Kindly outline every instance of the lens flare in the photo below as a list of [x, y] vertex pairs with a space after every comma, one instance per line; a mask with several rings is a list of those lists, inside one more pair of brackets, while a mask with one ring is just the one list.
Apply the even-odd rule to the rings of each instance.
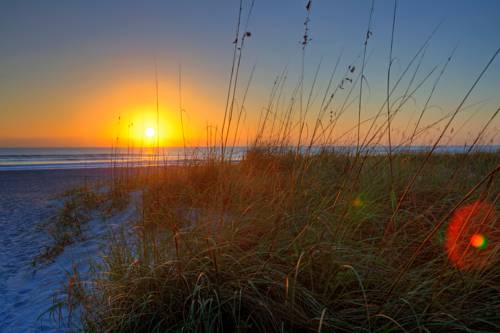
[[446, 231], [446, 238], [445, 245], [448, 257], [455, 267], [466, 270], [482, 268], [488, 265], [492, 257], [491, 252], [495, 246], [488, 246], [489, 242], [495, 243], [499, 238], [499, 226], [494, 224], [498, 221], [497, 214], [494, 205], [481, 201], [477, 201], [457, 209], [452, 218]]
[[484, 235], [480, 234], [474, 234], [471, 238], [470, 242], [471, 246], [472, 246], [478, 249], [485, 249], [487, 245], [487, 239]]
[[354, 199], [352, 203], [354, 207], [359, 208], [363, 206], [363, 200], [359, 197], [358, 197]]

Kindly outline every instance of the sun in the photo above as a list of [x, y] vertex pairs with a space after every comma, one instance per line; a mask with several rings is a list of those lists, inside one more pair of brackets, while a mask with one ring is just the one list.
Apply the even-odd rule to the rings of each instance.
[[151, 127], [149, 127], [145, 129], [145, 136], [149, 138], [151, 138], [155, 136], [155, 129]]

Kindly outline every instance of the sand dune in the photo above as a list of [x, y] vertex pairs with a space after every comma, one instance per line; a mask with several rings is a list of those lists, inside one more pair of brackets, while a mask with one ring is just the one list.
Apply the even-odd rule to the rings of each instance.
[[60, 331], [57, 321], [54, 321], [46, 311], [52, 304], [52, 297], [62, 286], [67, 272], [72, 270], [73, 264], [84, 273], [89, 260], [95, 258], [108, 228], [130, 218], [134, 211], [133, 206], [113, 218], [104, 222], [97, 218], [90, 221], [84, 233], [86, 241], [71, 245], [51, 263], [33, 266], [32, 261], [48, 244], [49, 240], [44, 232], [36, 226], [55, 213], [62, 200], [56, 198], [58, 194], [69, 188], [88, 182], [104, 179], [109, 172], [103, 169], [95, 170], [24, 171], [0, 172], [0, 225], [2, 231], [0, 235], [0, 310], [0, 332], [45, 332]]

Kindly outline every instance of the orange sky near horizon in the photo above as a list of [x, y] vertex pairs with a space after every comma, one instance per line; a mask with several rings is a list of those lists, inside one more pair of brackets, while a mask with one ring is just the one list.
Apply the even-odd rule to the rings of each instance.
[[[158, 134], [161, 146], [182, 146], [183, 142], [179, 109], [179, 92], [176, 80], [159, 79], [159, 129], [157, 123], [155, 84], [154, 80], [136, 80], [113, 82], [87, 90], [88, 94], [82, 95], [77, 92], [60, 97], [54, 98], [50, 95], [40, 96], [37, 105], [39, 113], [11, 113], [4, 116], [0, 125], [0, 146], [9, 147], [93, 147], [128, 146], [141, 147], [156, 146]], [[224, 95], [223, 82], [219, 82], [217, 87], [182, 86], [184, 133], [187, 146], [204, 146], [207, 142], [207, 125], [212, 126], [212, 134], [215, 138], [215, 126], [219, 131], [223, 119]], [[355, 144], [356, 108], [354, 104], [339, 121], [334, 133], [342, 138], [340, 144]], [[245, 117], [240, 127], [237, 145], [245, 145], [256, 136], [258, 118], [255, 113]], [[394, 143], [398, 142], [397, 133], [407, 126], [408, 120], [406, 116], [394, 123]], [[479, 123], [468, 127], [469, 135], [463, 130], [456, 141], [463, 141], [471, 138], [479, 128]], [[305, 137], [309, 137], [317, 110], [313, 109], [310, 113], [304, 133]], [[363, 106], [363, 120], [378, 111], [379, 104], [373, 103], [372, 107]], [[418, 140], [418, 144], [431, 144], [441, 128], [436, 126], [424, 141]], [[457, 118], [457, 124], [454, 129], [469, 118], [470, 113]], [[258, 109], [263, 110], [261, 100], [247, 103]], [[144, 134], [147, 128], [152, 128], [156, 131], [154, 137], [148, 137]], [[291, 142], [296, 142], [298, 128], [295, 124]], [[368, 126], [363, 124], [361, 132], [363, 137]], [[295, 111], [295, 119], [298, 119], [298, 106]], [[61, 109], [71, 109], [71, 112], [60, 112]], [[381, 116], [378, 124], [383, 123], [385, 118]], [[385, 143], [385, 136], [380, 142]], [[447, 107], [452, 108], [451, 102]]]
[[[16, 142], [18, 146], [26, 146], [25, 142], [29, 142], [29, 146], [44, 146], [75, 147], [81, 146], [100, 147], [115, 145], [117, 136], [121, 145], [150, 146], [153, 139], [156, 146], [156, 136], [159, 132], [161, 146], [183, 146], [179, 107], [179, 92], [177, 83], [159, 79], [159, 128], [157, 128], [156, 92], [154, 80], [139, 80], [114, 82], [101, 86], [96, 86], [85, 94], [64, 95], [55, 97], [48, 95], [38, 97], [36, 105], [38, 112], [14, 113], [6, 113], [0, 125], [0, 143]], [[206, 135], [200, 131], [209, 121], [214, 122], [214, 118], [219, 116], [217, 101], [207, 96], [200, 98], [194, 98], [189, 86], [183, 87], [185, 135], [191, 145], [205, 144]], [[147, 138], [144, 134], [147, 127], [155, 128], [155, 138]], [[71, 112], [60, 112], [61, 109], [71, 109]], [[21, 109], [23, 105], [12, 105]], [[26, 103], [34, 103], [32, 99]]]

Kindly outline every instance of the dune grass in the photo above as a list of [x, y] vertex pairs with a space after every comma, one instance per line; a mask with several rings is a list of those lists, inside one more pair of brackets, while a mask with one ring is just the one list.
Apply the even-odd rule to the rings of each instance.
[[[434, 156], [414, 187], [401, 205], [392, 231], [388, 234], [384, 229], [394, 213], [395, 204], [389, 193], [391, 186], [386, 156], [368, 156], [359, 174], [355, 156], [327, 152], [299, 157], [292, 153], [276, 153], [262, 149], [249, 152], [240, 164], [211, 163], [168, 168], [143, 183], [145, 189], [141, 217], [136, 223], [137, 237], [132, 241], [116, 236], [92, 280], [80, 282], [87, 288], [69, 294], [68, 302], [73, 303], [77, 294], [84, 331], [93, 332], [184, 332], [383, 331], [495, 331], [500, 329], [499, 257], [497, 244], [482, 269], [458, 270], [449, 259], [444, 248], [443, 227], [417, 254], [416, 259], [400, 277], [402, 269], [439, 220], [496, 166], [498, 159], [494, 154], [477, 153], [466, 160], [459, 178], [453, 175], [456, 166], [464, 162], [464, 155], [443, 154]], [[425, 156], [417, 154], [394, 154], [392, 158], [394, 175], [392, 186], [399, 196]], [[499, 181], [494, 178], [479, 187], [468, 199], [497, 202]]]

